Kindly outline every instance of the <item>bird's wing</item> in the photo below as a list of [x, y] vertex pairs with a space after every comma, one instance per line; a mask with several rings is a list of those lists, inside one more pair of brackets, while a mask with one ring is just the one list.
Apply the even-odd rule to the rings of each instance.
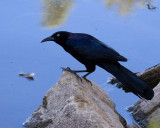
[[122, 56], [117, 52], [113, 49], [109, 47], [95, 38], [89, 35], [82, 35], [80, 36], [68, 38], [70, 39], [67, 41], [67, 45], [68, 44], [70, 48], [71, 46], [73, 51], [74, 50], [77, 54], [86, 58], [87, 59], [93, 60], [96, 61], [127, 61], [127, 59], [126, 58]]

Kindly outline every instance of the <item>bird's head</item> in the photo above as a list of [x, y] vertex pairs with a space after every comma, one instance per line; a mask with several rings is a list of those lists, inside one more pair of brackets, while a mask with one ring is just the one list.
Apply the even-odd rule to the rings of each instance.
[[53, 41], [60, 45], [62, 45], [66, 42], [68, 38], [71, 33], [69, 32], [63, 31], [59, 31], [50, 36], [42, 40], [41, 43], [48, 41]]

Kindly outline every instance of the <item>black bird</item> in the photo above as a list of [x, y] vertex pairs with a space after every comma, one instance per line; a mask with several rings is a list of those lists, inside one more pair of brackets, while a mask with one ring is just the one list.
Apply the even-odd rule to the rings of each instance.
[[86, 69], [87, 70], [70, 70], [70, 71], [75, 73], [82, 72], [88, 72], [83, 76], [87, 81], [86, 77], [90, 74], [95, 71], [95, 66], [97, 65], [102, 68], [104, 69], [113, 75], [127, 88], [140, 98], [144, 98], [148, 100], [150, 100], [153, 98], [154, 94], [153, 90], [143, 81], [139, 78], [133, 73], [129, 70], [120, 64], [118, 61], [126, 61], [128, 60], [113, 49], [109, 47], [94, 37], [88, 34], [78, 33], [73, 33], [65, 31], [59, 31], [48, 37], [42, 40], [41, 42], [50, 41], [54, 41], [61, 46], [69, 53], [80, 62], [85, 65]]

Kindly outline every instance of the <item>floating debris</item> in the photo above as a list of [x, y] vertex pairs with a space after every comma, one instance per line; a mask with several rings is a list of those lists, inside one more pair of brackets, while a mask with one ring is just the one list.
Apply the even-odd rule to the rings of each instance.
[[158, 8], [150, 4], [147, 4], [147, 6], [149, 10], [154, 10]]
[[30, 73], [26, 74], [22, 73], [19, 73], [19, 77], [20, 76], [27, 78], [31, 80], [34, 80], [34, 77], [35, 73]]

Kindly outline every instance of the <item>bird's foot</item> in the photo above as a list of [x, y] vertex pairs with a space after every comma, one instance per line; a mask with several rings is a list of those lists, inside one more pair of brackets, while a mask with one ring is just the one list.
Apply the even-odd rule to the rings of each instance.
[[60, 68], [64, 71], [67, 71], [74, 74], [76, 77], [77, 78], [81, 80], [82, 83], [82, 78], [78, 75], [77, 75], [75, 71], [71, 70], [68, 66], [67, 68], [62, 67]]
[[62, 71], [74, 72], [68, 67], [67, 68], [61, 67]]
[[83, 80], [85, 80], [91, 84], [92, 87], [92, 82], [85, 77], [81, 77], [85, 79]]

